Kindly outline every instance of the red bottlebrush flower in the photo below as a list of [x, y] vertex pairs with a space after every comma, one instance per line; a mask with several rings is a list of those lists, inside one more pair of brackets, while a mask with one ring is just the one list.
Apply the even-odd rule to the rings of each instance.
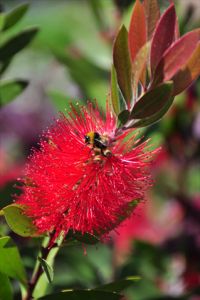
[[[133, 200], [142, 200], [146, 191], [152, 182], [149, 170], [149, 165], [154, 151], [145, 151], [148, 142], [138, 144], [134, 137], [128, 138], [129, 130], [120, 134], [117, 129], [117, 119], [107, 107], [106, 119], [103, 117], [98, 108], [89, 103], [86, 107], [78, 107], [77, 111], [73, 105], [68, 119], [63, 114], [44, 136], [40, 143], [40, 150], [34, 150], [27, 164], [22, 194], [16, 202], [26, 206], [25, 213], [32, 218], [40, 233], [55, 230], [57, 235], [63, 230], [66, 234], [69, 229], [83, 233], [100, 234], [107, 232], [114, 228], [124, 219], [129, 216], [134, 207]], [[98, 133], [100, 146], [94, 140], [94, 133]], [[89, 143], [87, 137], [92, 138]]]

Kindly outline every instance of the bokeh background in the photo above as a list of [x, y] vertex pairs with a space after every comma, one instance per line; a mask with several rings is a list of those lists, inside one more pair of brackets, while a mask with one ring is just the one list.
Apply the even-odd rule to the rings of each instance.
[[[162, 120], [142, 131], [143, 136], [152, 138], [154, 146], [163, 146], [152, 168], [155, 181], [155, 186], [147, 196], [147, 200], [139, 206], [132, 217], [126, 221], [103, 243], [90, 246], [79, 243], [67, 243], [62, 248], [56, 260], [54, 282], [48, 285], [48, 293], [70, 288], [89, 288], [128, 276], [141, 276], [141, 280], [125, 291], [128, 300], [181, 299], [200, 300], [200, 98], [200, 79], [187, 90], [176, 98], [174, 104]], [[30, 82], [25, 90], [13, 101], [0, 109], [0, 208], [12, 202], [12, 195], [18, 192], [15, 186], [16, 179], [23, 175], [23, 168], [32, 147], [36, 147], [41, 134], [57, 117], [59, 112], [68, 109], [70, 101], [85, 102], [89, 99], [96, 99], [101, 106], [105, 108], [105, 101], [109, 92], [110, 70], [112, 59], [112, 45], [115, 34], [122, 22], [128, 25], [131, 11], [134, 0], [32, 0], [28, 10], [23, 19], [0, 36], [0, 45], [26, 27], [38, 26], [40, 30], [30, 44], [16, 54], [1, 73], [1, 80], [21, 79]], [[200, 26], [200, 0], [177, 0], [175, 3], [180, 25], [181, 34]], [[0, 235], [10, 234], [18, 245], [27, 271], [31, 273], [40, 243], [40, 239], [23, 239], [10, 232], [3, 219], [0, 219]], [[0, 10], [7, 11], [26, 1], [8, 0], [0, 0]], [[18, 282], [12, 281], [16, 299], [20, 299]], [[162, 11], [169, 5], [168, 0], [159, 1]]]

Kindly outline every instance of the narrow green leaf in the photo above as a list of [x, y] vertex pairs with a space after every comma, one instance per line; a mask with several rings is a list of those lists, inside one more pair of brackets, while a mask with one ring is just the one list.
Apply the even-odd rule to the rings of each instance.
[[120, 104], [118, 91], [117, 78], [116, 72], [114, 67], [112, 64], [111, 75], [111, 97], [113, 109], [116, 115], [117, 115], [117, 117], [120, 112]]
[[5, 237], [0, 238], [0, 272], [12, 278], [18, 279], [23, 285], [26, 285], [27, 283], [25, 270], [18, 250], [16, 246], [13, 242], [11, 238], [7, 236]]
[[117, 76], [118, 84], [129, 108], [131, 102], [132, 96], [131, 75], [131, 66], [129, 50], [128, 45], [128, 34], [127, 30], [123, 24], [118, 34], [114, 43], [113, 50], [113, 60]]
[[29, 6], [29, 4], [28, 3], [24, 3], [16, 7], [11, 11], [5, 14], [5, 19], [4, 23], [3, 30], [7, 30], [8, 29], [14, 25], [23, 17], [27, 10]]
[[37, 300], [67, 300], [103, 300], [121, 300], [123, 296], [114, 292], [101, 291], [93, 290], [67, 290], [69, 291], [64, 291], [62, 292], [49, 295], [40, 298]]
[[140, 280], [141, 278], [137, 276], [130, 276], [124, 279], [118, 280], [114, 282], [99, 286], [95, 288], [95, 290], [110, 291], [114, 292], [118, 292], [118, 293], [122, 291], [132, 285], [136, 282]]
[[38, 31], [38, 27], [33, 27], [22, 31], [13, 37], [12, 37], [8, 40], [2, 45], [0, 47], [0, 63], [7, 61], [17, 53], [27, 46], [32, 40], [35, 36]]
[[5, 16], [3, 13], [2, 13], [0, 13], [0, 30], [1, 32], [4, 26]]
[[165, 114], [171, 106], [173, 102], [174, 98], [172, 97], [170, 97], [163, 107], [162, 108], [162, 109], [150, 117], [139, 120], [133, 123], [129, 128], [134, 128], [145, 127], [150, 125], [160, 120]]
[[120, 124], [119, 126], [123, 125], [128, 121], [130, 114], [131, 113], [127, 110], [123, 110], [118, 116], [118, 120]]
[[51, 283], [53, 281], [54, 275], [54, 271], [52, 267], [52, 266], [49, 265], [47, 261], [40, 257], [38, 257], [38, 259], [43, 269], [44, 273], [45, 273], [49, 283]]
[[23, 80], [12, 80], [10, 81], [0, 81], [0, 107], [6, 104], [13, 100], [27, 87], [28, 83], [27, 81]]
[[4, 216], [8, 225], [12, 231], [13, 231], [17, 234], [24, 237], [36, 236], [37, 234], [37, 230], [35, 226], [33, 224], [31, 219], [27, 217], [24, 213], [24, 210], [22, 206], [16, 204], [12, 204], [3, 208]]
[[131, 118], [137, 119], [141, 119], [152, 116], [153, 115], [161, 110], [163, 106], [167, 103], [173, 91], [173, 83], [174, 82], [171, 81], [161, 84], [152, 90], [149, 91], [142, 96], [134, 106], [132, 111], [131, 114]]
[[0, 300], [4, 300], [4, 299], [8, 300], [12, 300], [13, 298], [12, 289], [9, 278], [4, 274], [0, 272]]

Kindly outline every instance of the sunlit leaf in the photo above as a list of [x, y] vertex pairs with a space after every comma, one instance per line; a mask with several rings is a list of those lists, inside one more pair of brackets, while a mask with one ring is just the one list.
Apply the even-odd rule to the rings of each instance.
[[153, 115], [162, 109], [162, 108], [168, 101], [172, 94], [173, 88], [173, 83], [174, 82], [171, 81], [163, 83], [154, 89], [149, 91], [142, 96], [134, 106], [132, 111], [131, 114], [131, 118], [137, 119], [141, 119], [149, 117]]
[[16, 204], [12, 204], [3, 208], [2, 210], [4, 214], [4, 216], [8, 225], [11, 229], [13, 231], [17, 234], [24, 237], [36, 236], [37, 235], [37, 231], [35, 226], [33, 224], [31, 219], [27, 217], [24, 213], [24, 210], [22, 206]]
[[24, 3], [16, 7], [11, 11], [5, 14], [5, 16], [3, 30], [7, 30], [8, 29], [17, 23], [24, 15], [26, 13], [29, 6], [29, 4], [28, 3]]
[[199, 30], [195, 30], [186, 34], [174, 43], [171, 46], [165, 53], [163, 57], [157, 67], [155, 73], [154, 81], [153, 85], [155, 85], [163, 81], [167, 81], [171, 79], [179, 70], [191, 56], [195, 49], [200, 38], [200, 32]]
[[113, 58], [115, 69], [117, 74], [118, 84], [125, 99], [128, 106], [130, 106], [130, 104], [132, 97], [131, 75], [131, 66], [129, 53], [128, 44], [128, 33], [125, 27], [123, 26], [122, 26], [118, 34], [114, 43], [113, 50]]
[[22, 31], [13, 37], [12, 37], [3, 44], [0, 47], [0, 64], [4, 62], [5, 61], [7, 61], [17, 53], [27, 46], [32, 40], [35, 36], [38, 31], [38, 29], [37, 27], [33, 27]]
[[173, 4], [172, 3], [169, 7], [161, 17], [157, 25], [153, 35], [151, 49], [150, 57], [151, 69], [151, 73], [153, 74], [166, 49], [172, 44], [174, 37], [176, 18], [175, 8]]
[[149, 51], [149, 48], [150, 44], [148, 43], [146, 43], [139, 51], [136, 56], [134, 61], [132, 65], [132, 72], [133, 90], [135, 95], [136, 95], [138, 83], [139, 83], [142, 73], [146, 65]]
[[64, 291], [62, 292], [49, 295], [40, 298], [37, 300], [67, 300], [103, 300], [120, 300], [122, 299], [122, 295], [112, 292], [103, 291], [89, 290], [67, 290], [69, 291]]
[[12, 278], [18, 279], [19, 281], [25, 285], [26, 285], [26, 275], [25, 271], [20, 255], [16, 246], [13, 242], [11, 238], [9, 236], [5, 236], [5, 237], [0, 238], [0, 272]]
[[117, 280], [114, 282], [99, 286], [94, 289], [96, 290], [100, 290], [107, 291], [118, 292], [118, 293], [122, 291], [130, 286], [131, 286], [142, 278], [138, 277], [139, 276], [130, 276], [124, 279], [118, 280]]
[[134, 5], [132, 14], [130, 24], [128, 36], [129, 45], [131, 57], [132, 62], [133, 62], [138, 52], [146, 42], [147, 38], [146, 27], [146, 20], [144, 7], [140, 0], [136, 0], [135, 5]]
[[152, 36], [153, 32], [160, 17], [160, 12], [157, 0], [144, 0], [145, 13], [146, 17], [147, 29], [147, 34], [148, 40], [150, 40]]
[[8, 276], [0, 272], [0, 299], [2, 300], [6, 299], [7, 300], [12, 300], [13, 298], [12, 289], [9, 278], [8, 277]]
[[46, 260], [40, 257], [38, 257], [38, 259], [41, 265], [44, 272], [45, 273], [49, 283], [51, 283], [53, 280], [54, 276], [54, 272], [52, 266], [50, 266]]
[[13, 100], [27, 87], [28, 83], [28, 81], [22, 80], [11, 80], [9, 81], [0, 81], [0, 107], [8, 103]]
[[199, 43], [189, 60], [186, 63], [177, 74], [173, 77], [174, 85], [174, 95], [176, 95], [178, 94], [187, 88], [192, 82], [194, 80], [200, 75], [200, 43]]

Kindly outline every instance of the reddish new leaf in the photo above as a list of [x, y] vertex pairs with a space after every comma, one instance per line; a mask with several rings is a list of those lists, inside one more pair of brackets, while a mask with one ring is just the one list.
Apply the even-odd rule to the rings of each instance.
[[133, 87], [134, 95], [136, 95], [137, 87], [138, 84], [140, 80], [146, 65], [148, 55], [149, 51], [149, 42], [148, 42], [141, 48], [137, 54], [133, 63], [132, 68]]
[[146, 23], [145, 12], [144, 7], [139, 0], [136, 0], [135, 5], [134, 5], [131, 19], [128, 38], [131, 57], [132, 62], [133, 62], [138, 52], [146, 42], [147, 38], [146, 27]]
[[200, 44], [199, 42], [195, 50], [190, 58], [187, 62], [181, 69], [173, 78], [174, 84], [174, 95], [176, 95], [180, 93], [190, 85], [200, 74]]
[[148, 40], [150, 40], [152, 36], [157, 23], [160, 17], [160, 12], [157, 0], [144, 0], [144, 4], [146, 17], [147, 30], [147, 34]]
[[174, 43], [171, 46], [165, 53], [158, 66], [156, 69], [154, 78], [153, 83], [154, 86], [160, 82], [170, 80], [180, 69], [188, 60], [191, 56], [195, 49], [200, 38], [200, 30], [198, 29], [193, 31], [186, 34]]
[[129, 108], [132, 97], [131, 74], [131, 65], [128, 46], [128, 33], [125, 27], [126, 26], [122, 26], [118, 34], [114, 43], [113, 50], [113, 57], [114, 65], [117, 75], [118, 84], [125, 100], [128, 106]]
[[175, 8], [173, 4], [171, 4], [167, 10], [165, 12], [160, 19], [160, 20], [157, 25], [153, 35], [152, 42], [150, 57], [151, 69], [151, 73], [153, 74], [166, 49], [170, 46], [174, 39], [175, 30], [176, 18]]

